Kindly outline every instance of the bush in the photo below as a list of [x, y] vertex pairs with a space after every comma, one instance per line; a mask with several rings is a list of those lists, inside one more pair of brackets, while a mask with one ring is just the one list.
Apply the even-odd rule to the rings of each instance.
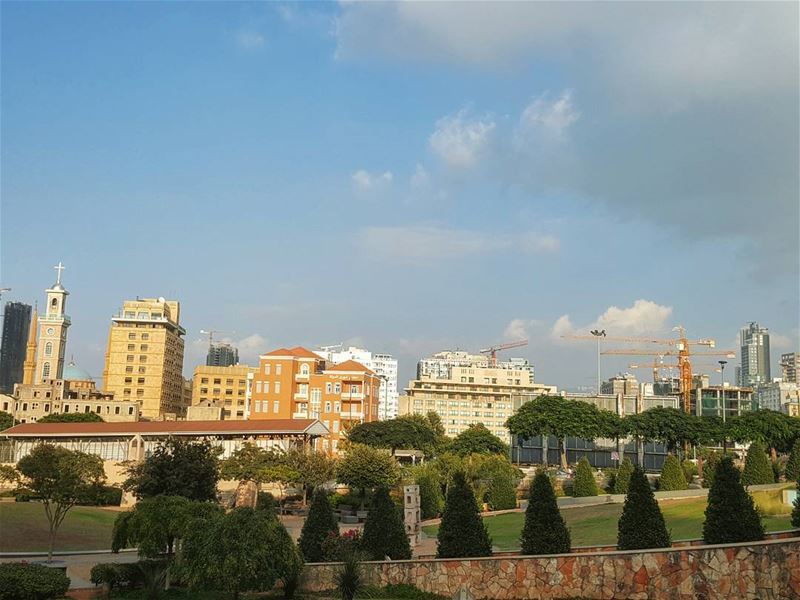
[[706, 461], [704, 462], [703, 467], [702, 488], [710, 488], [713, 483], [716, 467], [718, 464], [722, 454], [715, 452], [711, 452], [708, 456]]
[[322, 543], [322, 562], [342, 562], [349, 554], [361, 552], [361, 542], [362, 538], [360, 530], [356, 529], [351, 529], [341, 534], [341, 535], [330, 532], [326, 538]]
[[745, 460], [745, 464], [741, 476], [741, 484], [745, 486], [775, 483], [773, 469], [767, 456], [765, 447], [760, 442], [753, 442], [748, 449]]
[[614, 480], [613, 493], [618, 494], [626, 494], [628, 490], [630, 478], [634, 468], [633, 464], [629, 458], [624, 458], [617, 471]]
[[798, 481], [797, 488], [798, 494], [794, 502], [793, 509], [791, 515], [791, 524], [795, 527], [800, 528], [800, 481]]
[[491, 510], [503, 510], [517, 508], [516, 486], [522, 474], [510, 461], [506, 456], [491, 456], [485, 458], [483, 464], [479, 467], [478, 472], [480, 479], [488, 479], [488, 485], [484, 500], [489, 504]]
[[53, 598], [59, 598], [65, 595], [70, 585], [70, 580], [62, 571], [37, 564], [22, 563], [0, 563], [0, 600], [47, 600]]
[[666, 457], [663, 465], [659, 482], [659, 490], [664, 491], [683, 490], [687, 489], [687, 484], [685, 476], [677, 457], [671, 454]]
[[800, 478], [800, 437], [793, 444], [784, 472], [786, 481], [798, 481]]
[[467, 482], [464, 473], [459, 471], [454, 474], [452, 483], [448, 492], [437, 539], [437, 558], [455, 558], [489, 556], [492, 554], [491, 541], [485, 524], [480, 515], [475, 497], [471, 487]]
[[703, 530], [703, 540], [709, 544], [722, 544], [761, 540], [764, 536], [764, 528], [751, 496], [746, 491], [740, 480], [740, 474], [729, 455], [720, 459], [715, 471], [713, 482], [709, 491]]
[[258, 492], [256, 503], [256, 510], [266, 512], [277, 515], [279, 510], [279, 506], [273, 495], [268, 492]]
[[[328, 498], [332, 508], [338, 508], [342, 505], [351, 506], [354, 510], [359, 508], [363, 498], [353, 493], [349, 492], [346, 494], [334, 494]], [[371, 494], [367, 493], [365, 496], [365, 508], [369, 507], [371, 500]]]
[[698, 473], [698, 469], [696, 464], [692, 460], [686, 459], [682, 461], [681, 465], [685, 479], [688, 485], [692, 482], [694, 478]]
[[585, 456], [580, 459], [577, 466], [572, 493], [574, 497], [598, 496], [599, 491], [594, 476], [593, 470], [587, 458]]
[[550, 479], [546, 473], [539, 470], [532, 481], [529, 490], [529, 500], [525, 515], [525, 520], [521, 538], [521, 550], [523, 554], [554, 554], [570, 552], [571, 546], [570, 535], [564, 520], [559, 511], [555, 494]]
[[364, 527], [361, 547], [369, 560], [383, 560], [387, 555], [391, 560], [411, 559], [411, 550], [405, 528], [402, 513], [390, 497], [387, 488], [383, 487], [378, 488], [373, 498], [372, 507], [369, 512]]
[[327, 493], [320, 487], [314, 494], [308, 515], [303, 525], [298, 544], [302, 555], [306, 562], [319, 562], [323, 560], [322, 544], [331, 532], [337, 536], [339, 532], [337, 521], [329, 501]]
[[340, 570], [336, 573], [334, 579], [342, 600], [352, 600], [358, 592], [362, 589], [364, 584], [362, 574], [361, 560], [358, 551], [347, 555]]
[[637, 465], [632, 472], [622, 514], [618, 522], [618, 549], [623, 550], [629, 550], [667, 547], [671, 546], [670, 535], [666, 528], [664, 519], [644, 472]]
[[420, 503], [421, 515], [423, 519], [427, 519], [434, 518], [440, 515], [444, 506], [444, 499], [442, 491], [441, 479], [437, 469], [431, 465], [426, 464], [419, 467], [415, 470], [415, 482], [419, 486], [420, 494]]
[[118, 506], [121, 504], [123, 491], [122, 488], [112, 486], [100, 485], [98, 486], [93, 486], [86, 491], [78, 500], [78, 505], [93, 506]]

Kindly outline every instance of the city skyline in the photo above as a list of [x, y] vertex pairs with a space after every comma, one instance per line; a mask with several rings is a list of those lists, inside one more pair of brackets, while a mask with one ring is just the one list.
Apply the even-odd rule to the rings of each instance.
[[[274, 348], [343, 342], [397, 357], [401, 383], [412, 378], [417, 359], [445, 349], [477, 350], [490, 344], [528, 336], [531, 346], [505, 355], [530, 358], [538, 381], [563, 387], [592, 386], [595, 380], [594, 345], [562, 341], [560, 334], [600, 327], [616, 335], [665, 334], [683, 324], [691, 336], [716, 338], [719, 348], [738, 348], [737, 331], [751, 320], [770, 328], [774, 374], [780, 354], [798, 350], [797, 113], [797, 57], [781, 50], [796, 42], [797, 5], [614, 5], [604, 20], [574, 7], [537, 3], [487, 11], [485, 5], [464, 6], [453, 20], [434, 5], [193, 5], [10, 4], [3, 7], [2, 285], [13, 289], [2, 298], [33, 304], [55, 279], [48, 266], [64, 261], [72, 324], [67, 353], [100, 380], [109, 319], [127, 298], [163, 296], [180, 300], [187, 330], [185, 375], [206, 356], [200, 329], [234, 330], [243, 363]], [[623, 370], [628, 361], [603, 359], [603, 379]], [[653, 39], [684, 51], [666, 56]], [[577, 35], [586, 45], [566, 50]], [[383, 39], [406, 41], [392, 48]]]

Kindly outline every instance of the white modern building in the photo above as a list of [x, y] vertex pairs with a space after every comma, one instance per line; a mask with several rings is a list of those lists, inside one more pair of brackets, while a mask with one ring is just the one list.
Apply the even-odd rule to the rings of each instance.
[[397, 386], [398, 362], [393, 356], [383, 353], [373, 353], [368, 350], [352, 346], [345, 349], [342, 345], [320, 347], [315, 353], [330, 363], [339, 364], [349, 360], [357, 362], [370, 369], [382, 378], [379, 401], [378, 415], [380, 420], [392, 419], [398, 416], [398, 390]]
[[510, 358], [504, 361], [499, 361], [491, 366], [489, 356], [482, 354], [470, 354], [464, 351], [458, 351], [447, 350], [419, 360], [417, 366], [417, 379], [449, 379], [452, 375], [452, 369], [457, 367], [478, 368], [490, 368], [506, 369], [514, 371], [523, 371], [530, 374], [530, 381], [534, 381], [534, 367], [526, 358]]
[[758, 408], [771, 410], [779, 412], [789, 412], [785, 405], [800, 402], [800, 384], [789, 382], [785, 382], [778, 379], [770, 383], [760, 385], [755, 391], [754, 396]]

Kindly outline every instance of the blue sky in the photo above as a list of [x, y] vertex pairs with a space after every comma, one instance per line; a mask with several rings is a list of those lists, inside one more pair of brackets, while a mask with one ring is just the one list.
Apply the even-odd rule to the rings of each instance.
[[[127, 297], [160, 295], [180, 299], [187, 336], [186, 373], [203, 358], [200, 328], [226, 329], [248, 359], [277, 346], [352, 342], [397, 355], [406, 380], [419, 356], [452, 346], [472, 350], [525, 334], [539, 381], [571, 387], [593, 383], [593, 346], [564, 342], [559, 335], [601, 324], [613, 335], [669, 334], [673, 325], [685, 325], [692, 337], [715, 337], [720, 347], [733, 347], [739, 327], [755, 319], [773, 331], [773, 354], [798, 348], [798, 9], [796, 4], [489, 4], [45, 3], [2, 3], [2, 227], [0, 284], [14, 288], [6, 298], [34, 302], [55, 277], [51, 265], [63, 260], [73, 322], [68, 351], [87, 370], [100, 376], [110, 317]], [[605, 361], [604, 377], [635, 360]]]

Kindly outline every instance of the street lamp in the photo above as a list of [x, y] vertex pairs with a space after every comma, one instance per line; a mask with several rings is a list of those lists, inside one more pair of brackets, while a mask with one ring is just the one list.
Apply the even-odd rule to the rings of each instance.
[[727, 362], [726, 360], [719, 360], [718, 362], [720, 366], [721, 378], [721, 384], [720, 391], [722, 407], [722, 413], [723, 423], [726, 422], [726, 411], [724, 391], [724, 369]]
[[606, 337], [606, 330], [601, 330], [596, 329], [589, 332], [596, 338], [597, 342], [597, 393], [599, 397], [601, 391], [600, 368], [600, 348], [601, 338]]

